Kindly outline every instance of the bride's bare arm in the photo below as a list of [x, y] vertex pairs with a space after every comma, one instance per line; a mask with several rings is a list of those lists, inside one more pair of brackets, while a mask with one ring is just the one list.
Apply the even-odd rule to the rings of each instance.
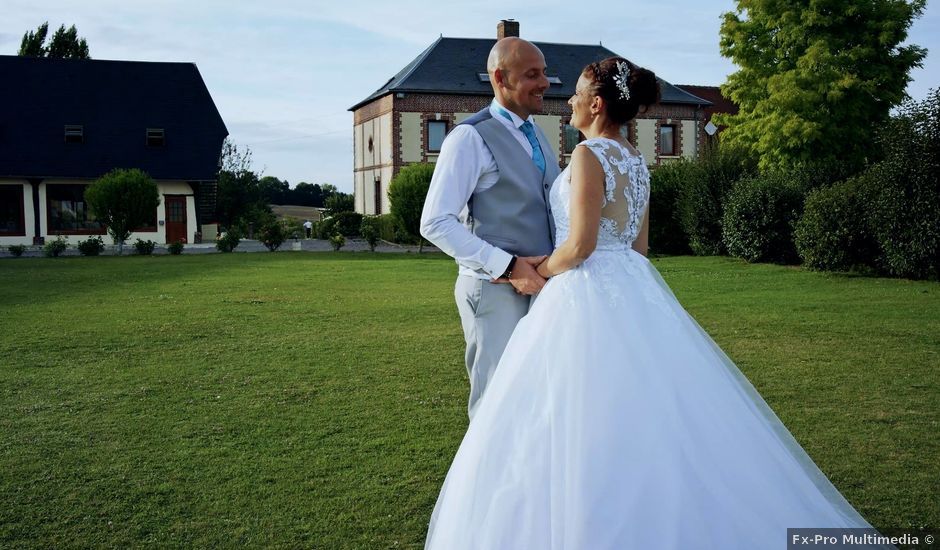
[[[603, 169], [596, 157], [585, 146], [577, 146], [573, 152], [570, 170], [571, 177], [570, 228], [568, 238], [536, 269], [540, 275], [547, 278], [577, 266], [589, 257], [596, 247], [601, 213], [605, 196], [605, 178]], [[564, 185], [560, 180], [557, 184]]]

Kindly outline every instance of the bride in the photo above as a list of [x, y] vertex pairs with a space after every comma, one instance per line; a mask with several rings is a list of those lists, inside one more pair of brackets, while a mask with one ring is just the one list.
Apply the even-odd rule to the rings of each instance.
[[653, 73], [615, 57], [585, 67], [571, 100], [572, 124], [588, 138], [575, 149], [570, 166], [555, 181], [550, 197], [556, 225], [556, 251], [537, 268], [549, 280], [526, 317], [517, 326], [450, 468], [431, 519], [426, 550], [535, 550], [762, 549], [787, 547], [787, 528], [829, 528], [870, 527], [818, 469], [739, 370], [687, 314], [645, 256], [647, 252], [649, 177], [644, 158], [622, 136], [621, 127], [659, 99], [659, 86]]

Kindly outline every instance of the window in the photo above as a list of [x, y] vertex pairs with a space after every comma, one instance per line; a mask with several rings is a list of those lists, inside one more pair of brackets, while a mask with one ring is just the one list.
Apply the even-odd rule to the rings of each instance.
[[165, 145], [165, 131], [161, 128], [148, 128], [146, 131], [146, 144], [150, 147], [161, 147]]
[[97, 222], [85, 203], [84, 194], [87, 185], [65, 184], [51, 184], [46, 186], [48, 221], [48, 233], [79, 234], [104, 234], [104, 227], [101, 223]]
[[142, 225], [133, 229], [134, 232], [157, 232], [157, 209], [154, 209], [151, 216], [149, 220]]
[[568, 155], [572, 154], [575, 148], [583, 139], [583, 137], [579, 130], [569, 124], [565, 124], [564, 129], [564, 152]]
[[675, 125], [664, 124], [660, 126], [660, 156], [676, 156], [678, 155], [676, 142], [677, 130]]
[[428, 152], [439, 152], [447, 131], [447, 123], [444, 121], [428, 121], [427, 126], [427, 131], [428, 139], [427, 148]]
[[83, 143], [83, 125], [64, 125], [64, 137], [66, 143]]
[[24, 201], [24, 193], [22, 185], [0, 185], [0, 236], [25, 236]]

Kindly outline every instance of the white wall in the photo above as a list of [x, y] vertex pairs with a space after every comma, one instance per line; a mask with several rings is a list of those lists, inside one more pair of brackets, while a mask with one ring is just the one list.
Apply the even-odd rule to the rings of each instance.
[[[376, 176], [382, 177], [382, 188], [386, 191], [392, 168], [393, 159], [392, 120], [393, 113], [390, 112], [364, 122], [354, 127], [354, 153], [355, 157], [354, 166], [354, 205], [357, 212], [365, 214], [374, 214], [374, 180]], [[369, 152], [368, 145], [370, 137], [373, 143], [373, 150]]]
[[545, 134], [553, 150], [556, 159], [560, 157], [561, 151], [561, 117], [552, 115], [533, 115], [533, 118]]
[[403, 164], [422, 162], [421, 142], [421, 113], [403, 112], [400, 115], [400, 150]]
[[476, 113], [454, 113], [455, 120], [455, 124], [459, 124]]
[[681, 125], [682, 139], [682, 156], [688, 158], [694, 158], [697, 153], [696, 144], [697, 146], [697, 123], [693, 120], [683, 120]]
[[636, 139], [637, 143], [634, 144], [643, 156], [648, 164], [654, 164], [656, 157], [656, 121], [647, 119], [636, 119]]

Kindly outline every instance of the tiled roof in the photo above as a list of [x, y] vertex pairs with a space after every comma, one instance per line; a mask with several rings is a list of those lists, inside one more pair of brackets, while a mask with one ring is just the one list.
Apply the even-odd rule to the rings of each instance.
[[[140, 168], [156, 179], [215, 180], [222, 143], [228, 132], [195, 64], [122, 61], [58, 59], [0, 56], [0, 177], [35, 177], [96, 178], [114, 168]], [[147, 146], [146, 132], [148, 128], [159, 128], [165, 131], [165, 147]], [[66, 143], [63, 132], [66, 125], [82, 126], [83, 143]]]
[[729, 99], [723, 96], [719, 87], [713, 86], [688, 85], [681, 84], [676, 86], [698, 97], [708, 100], [712, 104], [705, 109], [705, 120], [710, 120], [713, 113], [720, 113], [737, 114], [739, 110], [739, 106]]
[[[419, 93], [444, 94], [493, 95], [490, 83], [481, 79], [479, 75], [486, 73], [486, 63], [489, 52], [495, 43], [496, 39], [454, 38], [441, 37], [432, 44], [375, 92], [349, 109], [353, 111], [370, 102], [391, 93]], [[558, 76], [561, 84], [552, 84], [545, 93], [546, 97], [567, 99], [573, 94], [578, 77], [586, 65], [618, 54], [600, 45], [583, 45], [533, 42], [545, 55], [549, 76]], [[709, 102], [660, 79], [662, 102], [708, 106]]]

